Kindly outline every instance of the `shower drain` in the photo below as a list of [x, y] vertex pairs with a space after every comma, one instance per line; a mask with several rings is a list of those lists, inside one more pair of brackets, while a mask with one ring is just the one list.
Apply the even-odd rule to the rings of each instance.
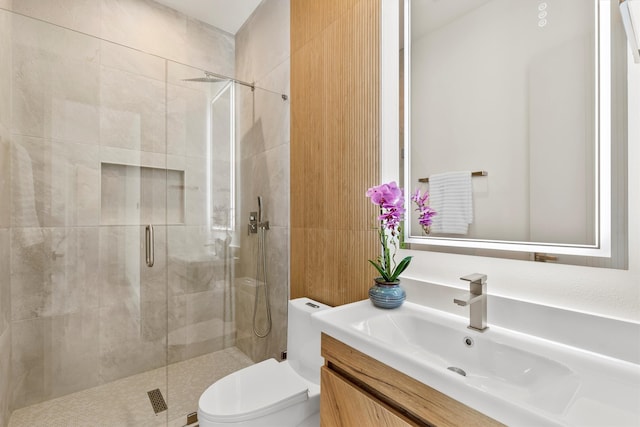
[[155, 414], [157, 414], [163, 411], [167, 410], [167, 405], [159, 389], [155, 389], [147, 392], [147, 393]]

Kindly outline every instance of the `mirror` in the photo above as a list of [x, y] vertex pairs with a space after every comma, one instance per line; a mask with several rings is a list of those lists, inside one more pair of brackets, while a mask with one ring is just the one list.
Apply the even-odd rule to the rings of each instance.
[[[405, 225], [405, 241], [410, 248], [585, 264], [584, 257], [600, 257], [604, 266], [626, 267], [626, 240], [619, 238], [627, 223], [619, 214], [626, 212], [626, 167], [624, 122], [626, 99], [626, 49], [616, 1], [604, 0], [463, 0], [451, 2], [432, 0], [405, 0], [404, 27], [404, 185], [406, 193], [429, 190], [431, 207], [438, 211], [430, 227], [420, 226], [415, 203], [408, 201], [407, 212], [412, 212]], [[619, 239], [612, 244], [613, 233]]]

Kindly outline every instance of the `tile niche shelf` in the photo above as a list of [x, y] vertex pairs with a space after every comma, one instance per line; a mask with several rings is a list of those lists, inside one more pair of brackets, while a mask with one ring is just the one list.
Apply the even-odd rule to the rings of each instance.
[[185, 220], [185, 186], [184, 171], [159, 168], [109, 163], [102, 162], [101, 167], [101, 225], [183, 224]]

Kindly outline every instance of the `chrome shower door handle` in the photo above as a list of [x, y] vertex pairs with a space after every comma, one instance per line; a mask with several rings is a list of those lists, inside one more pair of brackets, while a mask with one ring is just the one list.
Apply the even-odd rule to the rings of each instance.
[[146, 225], [145, 232], [145, 247], [146, 263], [148, 267], [153, 267], [154, 263], [154, 236], [153, 225]]

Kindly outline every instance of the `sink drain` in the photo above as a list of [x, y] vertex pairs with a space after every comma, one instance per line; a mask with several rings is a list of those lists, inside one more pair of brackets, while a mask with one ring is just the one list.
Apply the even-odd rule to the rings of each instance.
[[467, 375], [465, 371], [463, 369], [456, 367], [448, 367], [447, 369], [456, 373], [460, 375], [465, 376]]

